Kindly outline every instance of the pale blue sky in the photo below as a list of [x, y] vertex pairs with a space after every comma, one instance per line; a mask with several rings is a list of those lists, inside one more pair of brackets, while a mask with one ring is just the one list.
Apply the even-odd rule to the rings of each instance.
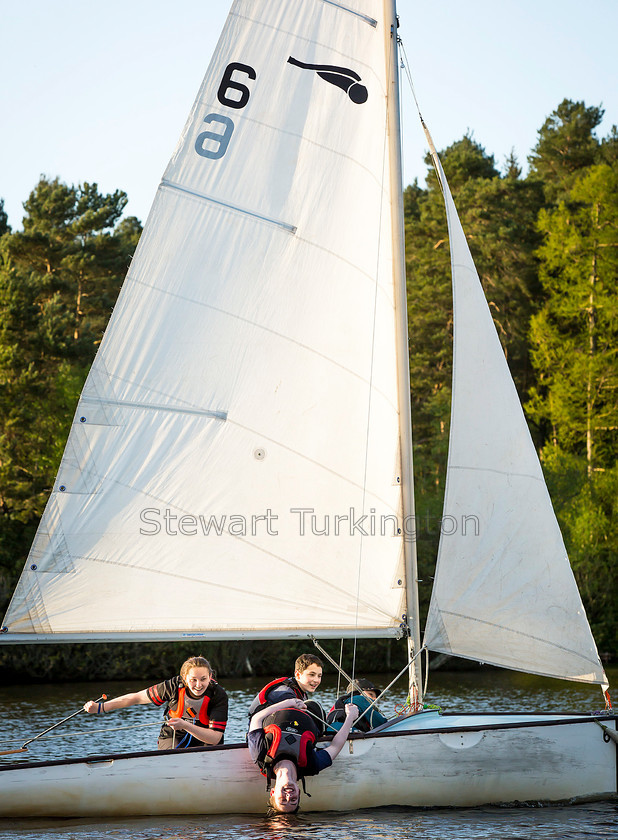
[[[227, 0], [0, 0], [0, 192], [13, 229], [21, 227], [22, 204], [42, 173], [72, 183], [96, 181], [103, 192], [124, 189], [130, 200], [126, 211], [145, 221], [155, 190], [183, 126], [230, 6]], [[542, 122], [563, 98], [584, 99], [588, 105], [604, 104], [606, 116], [599, 133], [604, 136], [618, 120], [618, 87], [616, 79], [616, 34], [618, 30], [618, 0], [399, 0], [401, 31], [422, 112], [440, 150], [470, 131], [501, 166], [512, 147], [524, 166]], [[426, 146], [406, 84], [404, 88], [404, 181], [424, 180]]]

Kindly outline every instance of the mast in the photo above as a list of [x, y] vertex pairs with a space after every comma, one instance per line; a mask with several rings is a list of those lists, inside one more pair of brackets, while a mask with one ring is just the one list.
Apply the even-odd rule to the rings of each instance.
[[400, 430], [403, 533], [407, 624], [409, 632], [409, 685], [411, 698], [413, 690], [421, 701], [420, 661], [412, 659], [421, 650], [420, 631], [414, 494], [408, 334], [404, 227], [403, 215], [401, 142], [396, 0], [385, 0], [385, 21], [390, 21], [390, 26], [385, 27], [388, 85], [387, 110], [389, 151], [393, 263], [396, 309], [397, 370], [399, 400], [399, 424]]

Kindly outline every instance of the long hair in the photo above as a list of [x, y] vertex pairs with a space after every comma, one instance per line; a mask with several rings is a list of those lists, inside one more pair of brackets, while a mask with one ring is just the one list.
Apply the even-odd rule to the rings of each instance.
[[187, 675], [191, 669], [196, 667], [201, 668], [206, 668], [209, 672], [212, 679], [216, 676], [208, 660], [201, 656], [196, 656], [188, 659], [182, 664], [180, 671], [180, 676], [184, 683]]

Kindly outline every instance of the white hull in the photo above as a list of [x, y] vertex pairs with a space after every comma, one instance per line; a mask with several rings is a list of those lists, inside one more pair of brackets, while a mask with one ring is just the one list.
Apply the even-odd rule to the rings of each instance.
[[[385, 806], [438, 807], [464, 807], [517, 802], [562, 802], [577, 799], [602, 799], [615, 797], [617, 788], [616, 743], [604, 739], [604, 732], [590, 717], [546, 715], [442, 716], [426, 713], [401, 720], [375, 735], [354, 737], [326, 772], [306, 781], [311, 798], [303, 797], [302, 808], [306, 811], [345, 810]], [[6, 817], [60, 816], [65, 817], [105, 817], [185, 814], [262, 813], [266, 804], [265, 784], [242, 744], [173, 753], [139, 753], [0, 768], [0, 815]], [[602, 719], [605, 726], [616, 729], [616, 717]]]

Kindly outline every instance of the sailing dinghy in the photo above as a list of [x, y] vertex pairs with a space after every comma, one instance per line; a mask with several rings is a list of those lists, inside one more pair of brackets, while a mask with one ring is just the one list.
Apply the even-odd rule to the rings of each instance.
[[[394, 0], [235, 0], [199, 94], [161, 183], [131, 267], [80, 399], [55, 485], [2, 628], [2, 643], [85, 641], [405, 637], [415, 665], [421, 646], [413, 532], [414, 513], [398, 101], [396, 15]], [[455, 376], [445, 509], [451, 517], [473, 512], [479, 530], [442, 541], [425, 638], [426, 647], [507, 667], [605, 686], [606, 682], [527, 428], [443, 174], [450, 233], [455, 295]], [[468, 806], [519, 801], [559, 801], [616, 793], [616, 717], [569, 714], [447, 714], [426, 710], [401, 716], [368, 735], [353, 736], [330, 770], [311, 781], [306, 811], [384, 806]], [[264, 785], [242, 743], [183, 751], [118, 754], [1, 767], [0, 812], [3, 816], [93, 816], [257, 812], [265, 807]], [[411, 665], [412, 689], [420, 700], [418, 670]]]

